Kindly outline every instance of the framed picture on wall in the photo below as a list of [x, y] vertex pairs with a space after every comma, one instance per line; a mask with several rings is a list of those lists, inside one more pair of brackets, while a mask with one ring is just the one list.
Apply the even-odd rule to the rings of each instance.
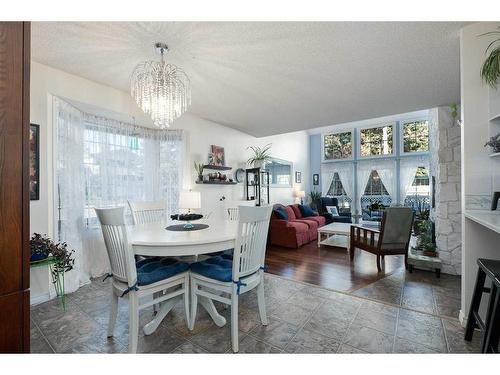
[[299, 171], [295, 172], [295, 183], [301, 183], [301, 172], [297, 172]]
[[210, 165], [219, 166], [225, 166], [225, 159], [224, 148], [220, 146], [212, 145], [211, 146], [210, 152], [211, 156], [211, 163], [210, 160], [210, 156], [209, 159], [209, 163]]
[[313, 185], [317, 186], [318, 184], [319, 186], [319, 174], [313, 174]]
[[39, 200], [40, 170], [40, 152], [39, 148], [40, 142], [39, 137], [40, 129], [39, 125], [35, 124], [30, 124], [29, 141], [29, 186], [30, 200]]

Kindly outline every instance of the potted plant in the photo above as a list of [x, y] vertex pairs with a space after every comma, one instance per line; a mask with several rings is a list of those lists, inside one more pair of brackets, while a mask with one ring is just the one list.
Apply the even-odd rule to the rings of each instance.
[[500, 133], [496, 135], [492, 137], [491, 136], [489, 141], [485, 143], [484, 147], [489, 146], [490, 146], [495, 153], [500, 152]]
[[420, 233], [420, 225], [424, 222], [429, 220], [430, 216], [430, 210], [428, 209], [423, 209], [425, 210], [420, 210], [416, 213], [415, 218], [413, 225], [413, 231], [415, 236], [418, 236]]
[[309, 195], [311, 201], [310, 206], [312, 209], [316, 210], [318, 209], [321, 196], [321, 193], [317, 191], [311, 191]]
[[422, 252], [423, 255], [431, 257], [436, 257], [438, 254], [436, 245], [433, 240], [432, 235], [432, 220], [425, 220], [419, 223], [419, 234], [416, 245], [416, 249]]
[[46, 260], [51, 262], [47, 263], [51, 272], [52, 280], [58, 296], [64, 296], [64, 273], [70, 271], [73, 267], [75, 261], [74, 256], [74, 250], [69, 250], [66, 242], [58, 243], [53, 242], [49, 237], [43, 236], [35, 232], [30, 240], [30, 248], [31, 254], [30, 261], [31, 263], [42, 262]]
[[199, 163], [194, 162], [194, 167], [198, 175], [198, 181], [201, 182], [203, 181], [203, 175], [204, 167], [202, 163], [197, 164]]
[[[497, 38], [490, 43], [487, 48], [485, 52], [488, 55], [481, 68], [480, 74], [484, 82], [492, 88], [496, 89], [496, 85], [500, 77], [500, 38]], [[493, 31], [481, 35], [500, 35], [500, 26], [498, 31]]]
[[261, 148], [262, 147], [255, 146], [251, 146], [247, 147], [247, 149], [251, 149], [253, 153], [253, 156], [248, 159], [247, 163], [255, 168], [262, 168], [262, 167], [266, 161], [268, 161], [272, 158], [270, 154], [270, 151], [272, 144], [267, 144], [267, 145]]

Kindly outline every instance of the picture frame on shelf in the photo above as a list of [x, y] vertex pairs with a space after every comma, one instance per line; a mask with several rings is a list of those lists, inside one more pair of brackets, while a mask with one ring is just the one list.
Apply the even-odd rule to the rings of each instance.
[[225, 157], [224, 148], [220, 146], [215, 145], [211, 145], [210, 151], [209, 155], [212, 155], [211, 159], [210, 161], [210, 156], [209, 157], [209, 163], [210, 165], [219, 166], [225, 166]]
[[29, 141], [29, 190], [30, 200], [39, 200], [40, 192], [40, 126], [37, 124], [30, 124]]
[[301, 172], [297, 171], [295, 173], [295, 183], [301, 183]]

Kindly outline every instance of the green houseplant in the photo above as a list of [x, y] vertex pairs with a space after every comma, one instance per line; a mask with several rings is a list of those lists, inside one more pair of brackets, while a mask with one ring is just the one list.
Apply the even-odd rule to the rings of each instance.
[[194, 167], [198, 175], [198, 181], [203, 181], [203, 177], [204, 165], [201, 163], [197, 164], [199, 163], [194, 162]]
[[311, 201], [310, 205], [312, 209], [318, 209], [321, 196], [321, 193], [318, 191], [311, 191], [309, 194], [310, 199]]
[[423, 255], [433, 257], [437, 257], [437, 247], [433, 240], [432, 235], [432, 220], [423, 220], [419, 225], [419, 233], [416, 245], [416, 250], [422, 251]]
[[496, 135], [492, 137], [491, 136], [489, 141], [485, 143], [484, 147], [489, 146], [490, 146], [495, 153], [500, 152], [500, 133]]
[[[488, 46], [485, 52], [487, 56], [481, 68], [480, 74], [483, 81], [487, 84], [492, 88], [496, 89], [496, 86], [500, 77], [500, 37], [491, 42]], [[500, 26], [497, 31], [492, 31], [481, 35], [483, 36], [488, 35], [500, 35]]]
[[35, 232], [30, 240], [30, 250], [31, 254], [30, 261], [32, 265], [44, 262], [48, 265], [51, 273], [52, 281], [55, 287], [57, 295], [60, 297], [64, 297], [64, 273], [72, 270], [75, 262], [74, 255], [74, 250], [68, 249], [68, 245], [64, 242], [60, 243], [56, 243], [46, 236], [36, 233]]
[[270, 152], [270, 151], [272, 144], [268, 144], [263, 147], [253, 146], [246, 147], [251, 150], [252, 150], [253, 154], [253, 156], [248, 159], [247, 163], [255, 168], [261, 168], [264, 164], [265, 162], [270, 160], [272, 158]]

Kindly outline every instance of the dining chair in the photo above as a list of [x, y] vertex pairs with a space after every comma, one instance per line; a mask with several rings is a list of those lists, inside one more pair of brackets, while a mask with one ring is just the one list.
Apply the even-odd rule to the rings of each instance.
[[238, 228], [232, 260], [219, 256], [213, 257], [204, 261], [192, 263], [190, 276], [191, 282], [191, 305], [190, 330], [193, 330], [197, 311], [198, 296], [218, 301], [231, 306], [231, 336], [233, 352], [238, 352], [238, 296], [257, 287], [257, 295], [259, 312], [262, 324], [267, 326], [268, 322], [266, 311], [264, 293], [264, 267], [267, 235], [272, 208], [272, 206], [256, 207], [246, 207], [240, 206], [239, 212]]
[[128, 296], [129, 302], [129, 335], [128, 352], [133, 353], [137, 352], [139, 316], [139, 310], [164, 302], [170, 310], [183, 298], [184, 303], [186, 322], [189, 328], [189, 264], [170, 258], [151, 257], [135, 262], [133, 251], [128, 241], [124, 215], [125, 207], [104, 209], [95, 209], [96, 213], [101, 225], [105, 244], [111, 267], [111, 307], [108, 328], [108, 337], [112, 337], [116, 321], [119, 298]]
[[129, 206], [131, 211], [134, 225], [140, 224], [144, 224], [154, 222], [162, 222], [165, 218], [166, 212], [166, 201], [128, 201]]
[[389, 207], [384, 210], [380, 227], [380, 230], [364, 227], [361, 225], [351, 225], [350, 232], [350, 260], [354, 261], [354, 252], [356, 248], [375, 254], [377, 257], [377, 268], [380, 273], [382, 270], [380, 261], [387, 255], [404, 255], [405, 268], [408, 268], [408, 251], [410, 240], [414, 216], [413, 210], [408, 207]]

